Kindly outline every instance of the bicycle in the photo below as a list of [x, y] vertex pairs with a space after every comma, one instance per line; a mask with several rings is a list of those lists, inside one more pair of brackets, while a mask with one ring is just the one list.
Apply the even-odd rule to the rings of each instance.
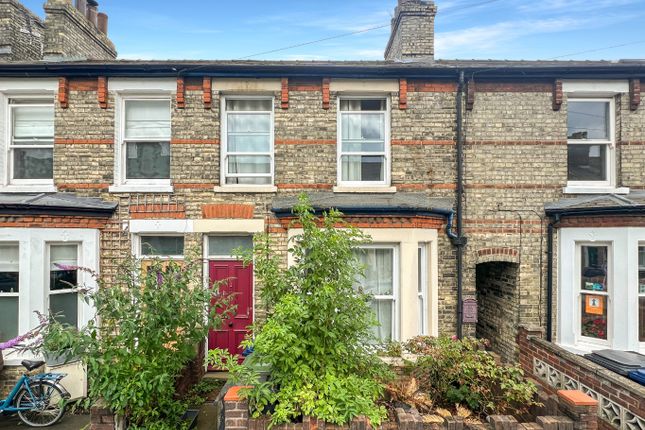
[[[7, 398], [0, 400], [0, 413], [17, 413], [22, 422], [31, 427], [45, 427], [55, 424], [63, 417], [70, 395], [64, 387], [58, 383], [67, 375], [62, 373], [43, 373], [29, 376], [26, 371], [21, 376], [9, 394]], [[46, 363], [42, 361], [22, 360], [21, 365], [31, 372]]]

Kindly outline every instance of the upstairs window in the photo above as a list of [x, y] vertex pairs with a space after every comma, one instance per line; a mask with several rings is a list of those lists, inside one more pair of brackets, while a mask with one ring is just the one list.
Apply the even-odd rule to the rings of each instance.
[[140, 183], [168, 183], [170, 178], [170, 154], [171, 120], [170, 99], [145, 99], [133, 98], [124, 100], [122, 154], [125, 183], [135, 184]]
[[13, 184], [51, 184], [53, 180], [54, 115], [54, 108], [53, 101], [36, 99], [11, 99], [9, 103], [10, 131], [9, 154], [9, 182]]
[[226, 185], [272, 185], [273, 181], [274, 158], [273, 151], [274, 138], [273, 133], [273, 98], [241, 98], [227, 97], [224, 101], [223, 130], [222, 183]]
[[568, 103], [568, 180], [570, 185], [576, 185], [587, 186], [592, 185], [607, 186], [611, 185], [613, 173], [612, 166], [614, 143], [614, 135], [613, 100], [607, 99], [571, 99]]
[[339, 183], [343, 185], [389, 185], [389, 143], [388, 134], [389, 130], [388, 107], [387, 100], [382, 98], [374, 99], [340, 98], [339, 121], [339, 140], [338, 161]]

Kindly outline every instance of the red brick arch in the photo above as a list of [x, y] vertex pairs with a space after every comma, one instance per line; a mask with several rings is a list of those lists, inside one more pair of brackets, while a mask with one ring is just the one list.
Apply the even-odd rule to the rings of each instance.
[[513, 248], [497, 247], [493, 248], [482, 248], [477, 251], [477, 264], [489, 262], [500, 262], [519, 263], [519, 253], [517, 249]]

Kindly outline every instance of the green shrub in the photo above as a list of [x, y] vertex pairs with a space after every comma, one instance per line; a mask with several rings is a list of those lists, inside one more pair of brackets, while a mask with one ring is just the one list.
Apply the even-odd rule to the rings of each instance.
[[408, 363], [408, 371], [417, 380], [420, 391], [427, 393], [435, 405], [449, 407], [459, 404], [466, 406], [476, 413], [488, 415], [494, 414], [523, 413], [534, 403], [534, 398], [537, 388], [532, 382], [525, 380], [523, 372], [518, 366], [506, 366], [498, 364], [490, 353], [485, 351], [485, 341], [469, 338], [461, 340], [445, 337], [436, 338], [421, 336], [409, 341], [406, 345], [407, 351], [419, 355], [416, 363]]
[[376, 355], [369, 352], [367, 347], [371, 341], [371, 329], [377, 322], [369, 304], [369, 296], [354, 288], [355, 280], [362, 270], [354, 250], [368, 240], [360, 231], [341, 222], [341, 213], [332, 210], [319, 219], [314, 214], [305, 197], [301, 196], [300, 203], [294, 210], [303, 233], [296, 238], [289, 248], [295, 262], [285, 270], [279, 258], [272, 253], [268, 236], [257, 236], [253, 255], [245, 255], [247, 260], [253, 258], [256, 278], [262, 286], [262, 298], [273, 310], [264, 325], [256, 330], [252, 344], [254, 352], [250, 361], [271, 366], [269, 382], [259, 384], [255, 373], [249, 364], [240, 366], [232, 357], [216, 352], [211, 353], [211, 362], [227, 366], [239, 383], [255, 385], [247, 393], [254, 415], [269, 414], [272, 425], [293, 421], [302, 416], [311, 416], [336, 424], [348, 423], [355, 416], [366, 415], [373, 424], [378, 424], [385, 415], [385, 410], [376, 404], [384, 389], [378, 378], [385, 368]]
[[[142, 268], [141, 262], [131, 259], [122, 264], [113, 278], [97, 277], [98, 290], [82, 290], [86, 299], [94, 304], [97, 317], [81, 330], [60, 325], [52, 316], [45, 331], [43, 345], [51, 353], [58, 353], [53, 346], [59, 345], [65, 354], [81, 358], [87, 367], [89, 393], [84, 406], [102, 398], [109, 408], [126, 419], [130, 429], [165, 430], [182, 428], [180, 420], [185, 405], [175, 396], [175, 383], [183, 368], [196, 354], [196, 347], [206, 336], [211, 327], [219, 325], [224, 314], [216, 314], [226, 305], [230, 298], [216, 298], [217, 287], [210, 291], [202, 287], [202, 261], [196, 254], [181, 262], [154, 260], [146, 268]], [[217, 300], [216, 304], [211, 309], [211, 300]]]

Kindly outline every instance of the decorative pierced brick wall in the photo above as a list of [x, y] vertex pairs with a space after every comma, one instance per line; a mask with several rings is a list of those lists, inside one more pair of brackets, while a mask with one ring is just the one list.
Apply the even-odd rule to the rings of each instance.
[[606, 430], [645, 430], [645, 387], [604, 368], [543, 339], [541, 330], [531, 330], [520, 326], [517, 339], [520, 355], [520, 363], [525, 372], [537, 379], [546, 390], [552, 393], [559, 389], [579, 390], [598, 401], [599, 428]]

